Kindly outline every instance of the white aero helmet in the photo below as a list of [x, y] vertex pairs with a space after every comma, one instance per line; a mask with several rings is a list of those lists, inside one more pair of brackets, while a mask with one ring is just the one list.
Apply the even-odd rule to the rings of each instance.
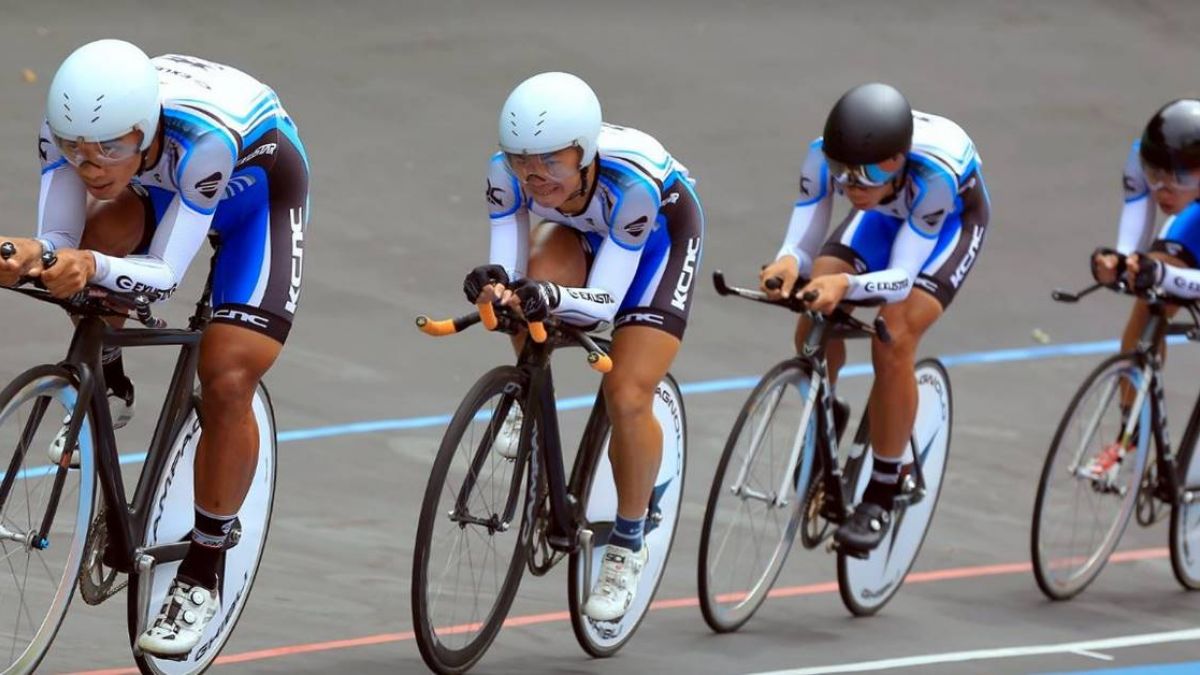
[[590, 165], [596, 154], [602, 119], [600, 103], [591, 87], [576, 75], [560, 72], [546, 72], [526, 79], [512, 91], [502, 107], [499, 119], [499, 145], [504, 152], [512, 154], [545, 154], [577, 145], [582, 151], [580, 168]]
[[147, 150], [155, 137], [161, 109], [158, 73], [147, 55], [135, 45], [121, 40], [105, 39], [85, 44], [76, 50], [62, 63], [51, 82], [47, 99], [46, 115], [51, 131], [61, 138], [74, 140], [80, 138], [90, 142], [108, 141], [135, 130], [142, 131], [141, 151]]

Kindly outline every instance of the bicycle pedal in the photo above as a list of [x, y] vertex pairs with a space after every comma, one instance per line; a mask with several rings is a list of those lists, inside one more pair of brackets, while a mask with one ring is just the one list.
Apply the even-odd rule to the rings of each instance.
[[855, 559], [866, 560], [869, 558], [871, 552], [841, 546], [832, 536], [828, 541], [826, 547], [827, 553], [832, 553], [836, 552], [844, 554]]

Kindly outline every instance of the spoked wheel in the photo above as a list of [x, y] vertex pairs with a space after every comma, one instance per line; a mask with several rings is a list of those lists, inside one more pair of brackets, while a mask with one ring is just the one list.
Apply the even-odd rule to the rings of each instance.
[[[263, 555], [269, 528], [276, 482], [277, 439], [272, 405], [265, 386], [260, 383], [252, 403], [259, 434], [258, 460], [250, 489], [237, 515], [237, 519], [218, 567], [220, 606], [195, 649], [184, 660], [165, 660], [134, 650], [136, 661], [142, 673], [177, 675], [200, 673], [209, 668], [231, 636], [245, 607]], [[194, 524], [194, 482], [193, 465], [201, 431], [199, 420], [194, 410], [177, 435], [151, 501], [143, 543], [147, 547], [188, 541]], [[128, 630], [132, 646], [158, 615], [180, 563], [170, 562], [155, 565], [145, 573], [131, 575], [127, 600]]]
[[[1137, 392], [1145, 375], [1140, 361], [1133, 355], [1117, 355], [1101, 363], [1087, 378], [1068, 406], [1047, 454], [1037, 494], [1031, 540], [1033, 568], [1039, 588], [1052, 600], [1065, 600], [1079, 593], [1099, 574], [1118, 543], [1137, 501], [1150, 441], [1151, 414], [1149, 402], [1144, 396], [1132, 413], [1138, 420], [1133, 438], [1122, 439], [1125, 418], [1121, 409], [1122, 391]], [[1121, 461], [1105, 461], [1121, 442], [1128, 452]]]
[[528, 552], [529, 535], [523, 515], [524, 493], [521, 487], [529, 450], [523, 447], [514, 460], [503, 456], [494, 443], [508, 416], [517, 412], [525, 385], [519, 370], [506, 366], [491, 370], [478, 381], [463, 400], [447, 428], [427, 484], [416, 539], [412, 580], [412, 611], [418, 646], [427, 666], [439, 673], [464, 673], [480, 659], [497, 634], [517, 592]]
[[[712, 483], [701, 534], [698, 568], [698, 580], [702, 613], [709, 626], [716, 632], [734, 631], [746, 622], [761, 605], [775, 581], [788, 554], [801, 519], [804, 492], [797, 496], [797, 485], [809, 486], [815, 448], [815, 415], [804, 416], [811, 378], [795, 360], [783, 361], [766, 373], [747, 399], [731, 431]], [[802, 447], [796, 468], [788, 466], [795, 445]]]
[[[0, 663], [5, 673], [32, 673], [49, 648], [68, 609], [79, 574], [95, 496], [95, 438], [89, 415], [82, 420], [76, 444], [68, 438], [64, 446], [79, 454], [79, 470], [50, 464], [48, 451], [78, 399], [74, 377], [66, 370], [56, 366], [40, 366], [20, 375], [0, 393], [0, 448], [3, 476], [0, 486]], [[44, 541], [39, 534], [48, 516], [49, 522]]]
[[577, 551], [570, 556], [568, 580], [568, 597], [574, 632], [581, 647], [595, 657], [605, 657], [614, 654], [630, 639], [648, 612], [664, 573], [675, 534], [682, 497], [687, 452], [686, 423], [682, 396], [674, 379], [668, 374], [656, 388], [652, 410], [662, 430], [663, 443], [661, 463], [649, 505], [644, 537], [648, 552], [648, 559], [640, 578], [635, 598], [623, 617], [613, 622], [597, 622], [582, 614], [582, 602], [595, 583], [617, 510], [617, 496], [612, 469], [608, 456], [609, 422], [601, 409], [594, 415], [585, 438], [601, 439], [600, 451], [595, 456], [595, 464], [588, 473], [590, 482], [582, 492], [586, 505], [586, 526], [594, 532], [591, 566], [591, 578], [587, 578], [583, 550]]
[[1181, 486], [1180, 493], [1173, 504], [1170, 526], [1170, 546], [1172, 566], [1176, 578], [1187, 590], [1200, 590], [1200, 464], [1195, 447], [1200, 441], [1200, 435], [1192, 435], [1181, 447], [1188, 448], [1187, 454], [1179, 469], [1178, 476]]
[[[950, 448], [953, 407], [949, 377], [943, 365], [937, 359], [927, 359], [918, 363], [915, 370], [918, 387], [918, 406], [911, 443], [916, 462], [920, 469], [920, 483], [915, 472], [906, 477], [906, 492], [898, 501], [889, 535], [866, 559], [855, 558], [842, 552], [838, 554], [839, 591], [846, 608], [856, 616], [872, 615], [884, 607], [899, 589], [918, 555], [934, 515], [942, 486]], [[871, 452], [864, 452], [853, 493], [857, 504], [869, 480], [873, 462]]]

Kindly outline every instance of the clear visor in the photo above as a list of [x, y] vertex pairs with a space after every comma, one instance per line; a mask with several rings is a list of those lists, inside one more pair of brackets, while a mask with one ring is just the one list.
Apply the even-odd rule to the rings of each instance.
[[888, 184], [896, 175], [903, 165], [901, 162], [896, 169], [889, 171], [883, 168], [881, 163], [861, 165], [856, 166], [845, 164], [827, 157], [827, 161], [832, 179], [839, 185], [856, 185], [866, 187], [879, 187]]
[[504, 153], [504, 160], [509, 169], [513, 171], [523, 182], [534, 176], [560, 183], [568, 180], [579, 172], [578, 155], [571, 151], [576, 146], [549, 153], [537, 154], [528, 154]]
[[69, 163], [76, 166], [89, 162], [99, 165], [113, 165], [122, 163], [140, 154], [141, 138], [140, 134], [132, 140], [124, 137], [112, 140], [95, 142], [82, 139], [68, 139], [53, 134], [54, 141], [56, 146]]
[[1152, 190], [1163, 190], [1178, 192], [1200, 189], [1200, 171], [1181, 170], [1177, 171], [1153, 166], [1142, 160], [1142, 169], [1148, 185]]

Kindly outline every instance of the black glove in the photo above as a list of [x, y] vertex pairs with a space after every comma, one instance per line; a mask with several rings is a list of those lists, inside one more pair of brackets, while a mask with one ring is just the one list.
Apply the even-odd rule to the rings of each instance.
[[1099, 282], [1097, 260], [1101, 256], [1114, 255], [1118, 258], [1115, 273], [1115, 280], [1111, 287], [1116, 288], [1120, 288], [1124, 280], [1126, 269], [1126, 256], [1111, 248], [1105, 247], [1099, 247], [1095, 249], [1090, 258], [1090, 267], [1094, 279]]
[[520, 300], [522, 311], [526, 320], [531, 322], [546, 320], [551, 310], [558, 306], [560, 298], [558, 286], [549, 282], [531, 280], [526, 278], [518, 281], [511, 287]]
[[1143, 293], [1149, 290], [1157, 287], [1162, 283], [1165, 272], [1165, 265], [1160, 261], [1143, 255], [1138, 258], [1138, 271], [1134, 280], [1134, 290], [1138, 293]]
[[477, 301], [485, 286], [498, 283], [508, 286], [510, 282], [504, 266], [489, 264], [476, 267], [466, 276], [463, 285], [463, 290], [469, 302], [473, 304]]

